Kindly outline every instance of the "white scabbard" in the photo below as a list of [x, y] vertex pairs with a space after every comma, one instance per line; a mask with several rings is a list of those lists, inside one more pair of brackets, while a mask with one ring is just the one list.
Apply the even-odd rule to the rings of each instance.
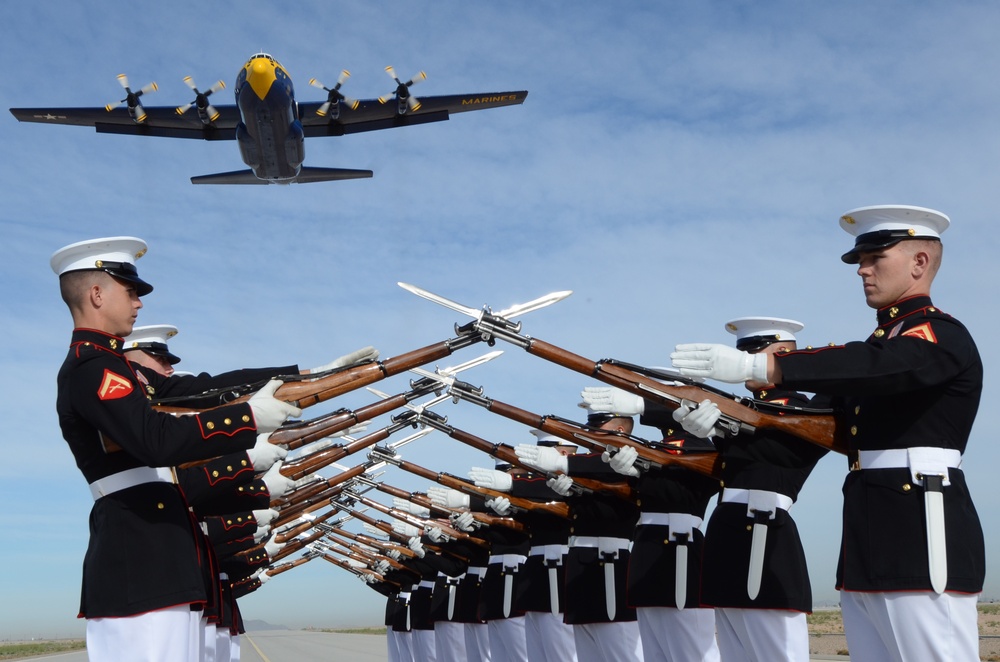
[[605, 587], [606, 607], [609, 620], [614, 621], [616, 613], [616, 594], [615, 571], [615, 564], [611, 559], [604, 562]]
[[936, 594], [942, 594], [946, 589], [948, 578], [948, 570], [943, 495], [940, 476], [924, 476], [924, 501], [926, 517], [926, 530], [930, 580], [932, 588]]
[[456, 591], [456, 586], [448, 582], [448, 598], [447, 615], [448, 621], [452, 621], [454, 616]]
[[511, 612], [512, 602], [513, 574], [505, 571], [504, 578], [503, 612], [504, 618], [509, 618]]
[[753, 526], [750, 555], [747, 582], [747, 591], [748, 597], [752, 600], [756, 599], [760, 591], [763, 569], [765, 551], [768, 528], [766, 524], [757, 522]]
[[677, 610], [683, 610], [686, 602], [687, 589], [688, 559], [688, 546], [685, 544], [678, 544], [676, 548], [675, 561], [675, 604]]
[[559, 595], [559, 585], [557, 567], [553, 566], [548, 568], [548, 577], [550, 600], [550, 608], [552, 614], [558, 616], [560, 612]]

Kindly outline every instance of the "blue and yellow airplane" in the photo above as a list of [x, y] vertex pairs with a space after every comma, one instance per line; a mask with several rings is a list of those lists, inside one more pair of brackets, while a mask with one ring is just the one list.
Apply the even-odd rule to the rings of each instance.
[[328, 92], [324, 102], [297, 103], [290, 74], [271, 56], [262, 52], [251, 57], [239, 72], [235, 86], [235, 105], [213, 106], [207, 98], [226, 86], [221, 80], [202, 93], [189, 76], [183, 80], [195, 92], [195, 101], [180, 107], [144, 107], [139, 98], [157, 89], [155, 82], [133, 92], [124, 73], [117, 78], [127, 94], [121, 101], [96, 108], [13, 108], [9, 110], [20, 121], [96, 127], [96, 132], [210, 140], [237, 140], [242, 159], [251, 169], [192, 177], [193, 184], [287, 184], [372, 177], [372, 170], [309, 167], [303, 166], [305, 137], [332, 136], [447, 120], [454, 113], [522, 104], [528, 93], [523, 91], [425, 97], [417, 100], [409, 88], [427, 77], [422, 72], [404, 84], [390, 67], [385, 68], [397, 85], [393, 94], [370, 100], [356, 100], [345, 96], [339, 89], [350, 74], [345, 70], [331, 89], [313, 78], [309, 83]]

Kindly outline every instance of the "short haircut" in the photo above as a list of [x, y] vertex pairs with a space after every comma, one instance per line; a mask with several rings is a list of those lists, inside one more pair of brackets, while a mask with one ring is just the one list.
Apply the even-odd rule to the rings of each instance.
[[73, 313], [82, 311], [91, 286], [95, 284], [105, 286], [111, 276], [101, 271], [95, 270], [81, 270], [64, 273], [60, 277], [60, 294], [62, 299]]

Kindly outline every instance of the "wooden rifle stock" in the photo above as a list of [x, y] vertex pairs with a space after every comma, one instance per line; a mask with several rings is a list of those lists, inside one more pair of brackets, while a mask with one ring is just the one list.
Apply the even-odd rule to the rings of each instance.
[[487, 488], [479, 487], [472, 483], [453, 475], [441, 472], [435, 472], [407, 461], [400, 460], [396, 465], [401, 469], [453, 489], [469, 494], [493, 498], [502, 497], [508, 499], [512, 507], [525, 511], [539, 511], [565, 518], [569, 518], [569, 509], [566, 503], [557, 501], [549, 502], [539, 502], [521, 498]]
[[[455, 338], [418, 349], [380, 361], [365, 363], [344, 369], [339, 369], [331, 374], [314, 378], [307, 377], [284, 382], [275, 392], [274, 397], [292, 404], [300, 408], [305, 408], [374, 383], [383, 379], [447, 357], [455, 351], [480, 341], [482, 337], [470, 329]], [[154, 405], [158, 411], [179, 414], [196, 413], [204, 409], [192, 409], [181, 406], [163, 405]], [[246, 402], [254, 393], [245, 393], [225, 405]]]
[[683, 403], [696, 404], [707, 399], [717, 404], [722, 415], [751, 429], [769, 429], [783, 432], [836, 452], [846, 454], [847, 448], [840, 427], [841, 419], [833, 414], [812, 414], [783, 411], [779, 414], [764, 413], [737, 401], [735, 396], [729, 397], [692, 384], [675, 385], [667, 384], [614, 363], [593, 361], [541, 340], [517, 336], [513, 339], [498, 331], [498, 336], [523, 347], [528, 353], [574, 371], [591, 377], [626, 391], [655, 401], [671, 409], [676, 409]]
[[337, 527], [333, 527], [329, 525], [325, 525], [322, 529], [327, 533], [333, 533], [335, 528], [337, 535], [350, 539], [359, 543], [383, 550], [383, 552], [394, 551], [403, 556], [412, 558], [416, 555], [414, 551], [407, 547], [380, 540], [366, 535], [353, 533]]
[[609, 445], [618, 448], [626, 445], [631, 446], [636, 450], [639, 456], [648, 462], [661, 466], [680, 466], [713, 477], [721, 476], [721, 456], [716, 452], [706, 452], [674, 454], [670, 452], [654, 449], [631, 437], [608, 431], [594, 430], [549, 416], [542, 416], [519, 408], [460, 388], [455, 393], [462, 398], [480, 405], [492, 412], [509, 419], [554, 435], [575, 443], [592, 442], [583, 444], [593, 448], [593, 444], [600, 445], [601, 450], [606, 450]]
[[323, 535], [322, 530], [305, 538], [300, 538], [290, 542], [286, 543], [284, 547], [271, 557], [272, 562], [277, 561], [297, 551], [306, 545], [318, 540]]
[[267, 568], [266, 572], [268, 576], [273, 577], [312, 560], [313, 556], [309, 555], [310, 556], [303, 556], [298, 559]]
[[[446, 517], [450, 517], [454, 514], [464, 512], [460, 509], [447, 508], [436, 503], [428, 497], [421, 494], [415, 494], [383, 483], [375, 483], [375, 488], [392, 496], [404, 499], [427, 509], [431, 512]], [[525, 528], [523, 524], [509, 517], [501, 517], [479, 512], [470, 511], [475, 520], [486, 526], [504, 526], [514, 530], [521, 531]]]
[[[502, 461], [524, 469], [530, 472], [538, 472], [537, 468], [524, 464], [511, 445], [500, 443], [493, 443], [472, 434], [449, 425], [443, 424], [443, 419], [433, 420], [426, 411], [422, 420], [429, 425], [457, 440]], [[636, 496], [633, 489], [626, 482], [608, 483], [599, 480], [579, 477], [573, 477], [574, 483], [588, 491], [600, 491], [623, 499], [633, 501]]]
[[[403, 522], [422, 530], [427, 522], [422, 519], [407, 512], [388, 507], [372, 499], [361, 496], [356, 496], [359, 502]], [[467, 541], [482, 547], [488, 547], [490, 543], [453, 528], [433, 519], [430, 524], [442, 530], [448, 537]]]
[[275, 535], [275, 541], [279, 543], [285, 543], [295, 538], [300, 534], [305, 532], [319, 524], [324, 522], [337, 513], [337, 511], [331, 509], [330, 511], [317, 518], [295, 526], [288, 530]]

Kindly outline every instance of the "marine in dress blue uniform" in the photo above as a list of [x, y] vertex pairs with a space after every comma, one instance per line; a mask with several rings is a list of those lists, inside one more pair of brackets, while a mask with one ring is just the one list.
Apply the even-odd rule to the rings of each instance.
[[840, 218], [841, 227], [856, 237], [855, 246], [841, 258], [848, 264], [857, 264], [868, 306], [876, 310], [876, 327], [865, 341], [777, 355], [763, 363], [717, 350], [678, 346], [673, 365], [692, 374], [733, 381], [743, 379], [732, 366], [750, 364], [754, 374], [781, 386], [833, 396], [843, 410], [852, 456], [851, 470], [844, 482], [843, 538], [837, 577], [852, 660], [978, 660], [976, 595], [981, 591], [985, 573], [985, 552], [981, 525], [960, 465], [981, 398], [983, 366], [974, 341], [965, 326], [931, 301], [930, 290], [941, 259], [940, 234], [951, 224], [947, 216], [934, 210], [914, 206], [885, 205], [853, 209]]

